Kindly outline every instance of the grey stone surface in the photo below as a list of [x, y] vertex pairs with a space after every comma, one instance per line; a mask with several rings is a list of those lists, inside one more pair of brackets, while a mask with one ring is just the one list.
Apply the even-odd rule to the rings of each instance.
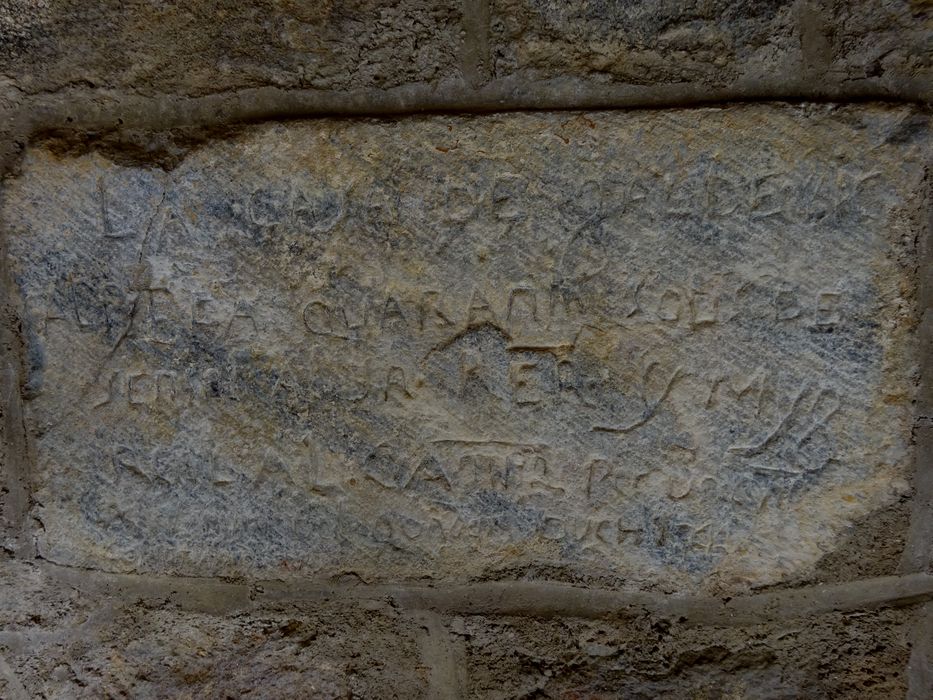
[[595, 576], [670, 592], [733, 592], [805, 577], [853, 522], [910, 494], [911, 411], [919, 366], [915, 266], [927, 124], [924, 114], [904, 107], [754, 107], [663, 112], [516, 115], [268, 124], [198, 148], [171, 172], [32, 148], [5, 187], [2, 216], [13, 279], [22, 301], [27, 371], [24, 393], [36, 464], [32, 480], [39, 555], [62, 564], [116, 571], [261, 578], [325, 577], [350, 572], [365, 580], [467, 581], [531, 568]]
[[[931, 97], [931, 4], [924, 0], [696, 2], [501, 0], [100, 2], [0, 0], [0, 479], [0, 698], [142, 697], [588, 698], [933, 697], [933, 390], [933, 296], [927, 110]], [[506, 110], [634, 107], [675, 107], [668, 112], [475, 115]], [[835, 101], [840, 107], [729, 105], [760, 100]], [[475, 116], [416, 118], [432, 109]], [[325, 115], [345, 121], [275, 122]], [[477, 434], [489, 444], [444, 443]]]

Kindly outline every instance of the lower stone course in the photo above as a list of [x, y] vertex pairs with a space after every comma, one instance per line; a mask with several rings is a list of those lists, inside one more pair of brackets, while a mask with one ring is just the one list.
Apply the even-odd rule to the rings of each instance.
[[272, 602], [231, 597], [233, 610], [218, 595], [224, 584], [205, 579], [201, 596], [190, 579], [177, 581], [185, 602], [171, 593], [107, 589], [93, 572], [70, 571], [53, 576], [45, 566], [7, 560], [0, 569], [0, 697], [7, 698], [405, 698], [895, 698], [907, 695], [907, 669], [911, 651], [911, 620], [917, 618], [917, 606], [822, 615], [747, 626], [695, 626], [675, 615], [649, 614], [623, 619], [600, 619], [438, 615], [403, 609], [391, 597], [353, 598], [338, 595]]
[[[681, 10], [627, 1], [614, 9], [664, 27], [661, 39], [589, 31], [609, 20], [570, 16], [552, 2], [465, 2], [492, 14], [493, 61], [463, 79], [495, 79], [486, 87], [420, 83], [375, 91], [366, 82], [408, 49], [388, 33], [349, 82], [290, 91], [258, 69], [248, 91], [204, 94], [239, 87], [184, 65], [184, 91], [167, 71], [162, 95], [114, 93], [92, 98], [54, 70], [31, 96], [0, 79], [0, 125], [0, 165], [27, 149], [3, 185], [0, 239], [0, 700], [36, 698], [859, 698], [933, 699], [933, 477], [928, 347], [933, 320], [924, 226], [929, 196], [929, 110], [915, 104], [745, 104], [692, 110], [522, 113], [276, 122], [286, 116], [396, 111], [623, 105], [695, 101], [698, 84], [705, 102], [782, 93], [830, 98], [877, 95], [882, 87], [914, 100], [929, 60], [919, 48], [927, 2], [884, 2], [871, 11], [807, 2], [749, 4], [722, 35], [739, 47], [767, 41], [763, 52], [728, 57], [763, 73], [761, 81], [728, 82], [740, 73], [691, 48], [701, 71], [687, 82], [664, 82], [687, 65], [679, 45], [692, 37], [721, 42], [697, 16], [675, 29]], [[443, 36], [437, 74], [456, 73], [456, 21], [440, 33], [418, 21], [411, 35]], [[440, 20], [460, 12], [458, 3], [400, 4]], [[106, 61], [100, 86], [124, 90], [123, 62]], [[477, 19], [462, 59], [477, 60], [487, 38]], [[632, 65], [651, 71], [657, 86], [617, 82]], [[84, 151], [98, 124], [121, 126]], [[340, 44], [366, 43], [370, 34], [336, 32]], [[644, 64], [618, 49], [637, 39]], [[65, 50], [68, 75], [88, 71]], [[747, 41], [744, 12], [757, 22]]]
[[908, 691], [905, 670], [910, 652], [907, 633], [910, 608], [823, 616], [818, 620], [796, 620], [785, 626], [770, 624], [733, 628], [688, 628], [674, 620], [644, 617], [618, 624], [606, 621], [469, 618], [452, 621], [467, 643], [470, 698], [769, 698], [900, 698]]

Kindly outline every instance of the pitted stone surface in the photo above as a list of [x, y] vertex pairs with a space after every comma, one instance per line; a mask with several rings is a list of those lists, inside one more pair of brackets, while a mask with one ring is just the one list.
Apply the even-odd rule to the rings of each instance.
[[438, 81], [457, 72], [462, 12], [458, 2], [410, 0], [392, 3], [364, 0], [336, 3], [303, 3], [286, 0], [251, 2], [216, 0], [206, 3], [157, 4], [137, 2], [87, 4], [70, 0], [6, 0], [0, 7], [0, 65], [25, 93], [52, 91], [71, 86], [123, 88], [142, 93], [200, 94], [261, 86], [328, 90], [383, 89], [411, 83]]
[[59, 563], [112, 570], [200, 575], [318, 576], [352, 572], [365, 579], [466, 580], [533, 565], [609, 575], [665, 591], [734, 590], [791, 579], [812, 566], [851, 522], [895, 501], [909, 490], [910, 409], [917, 373], [913, 259], [925, 120], [908, 108], [754, 107], [648, 113], [543, 114], [270, 124], [203, 146], [171, 172], [118, 166], [95, 154], [63, 158], [35, 146], [5, 190], [2, 215], [14, 277], [23, 299], [29, 348], [28, 417], [37, 463], [33, 486], [41, 556]]
[[[53, 93], [71, 88], [125, 90], [134, 94], [199, 95], [264, 87], [326, 91], [367, 91], [371, 98], [383, 90], [421, 85], [464, 97], [489, 81], [504, 80], [520, 93], [536, 80], [579, 81], [634, 87], [680, 87], [686, 99], [708, 99], [723, 87], [740, 96], [819, 94], [862, 85], [877, 93], [928, 98], [933, 59], [929, 2], [922, 0], [756, 0], [752, 2], [641, 0], [570, 3], [547, 0], [399, 0], [389, 3], [367, 0], [303, 3], [292, 0], [219, 0], [172, 3], [60, 0], [5, 0], [0, 5], [0, 73], [26, 94]], [[637, 89], [625, 99], [637, 103]]]
[[899, 79], [907, 83], [929, 76], [933, 62], [929, 37], [931, 26], [928, 6], [910, 1], [829, 3], [814, 1], [763, 0], [741, 3], [713, 0], [709, 2], [600, 2], [569, 4], [550, 0], [491, 0], [491, 40], [496, 76], [518, 73], [537, 78], [574, 77], [609, 83], [701, 85], [712, 88], [732, 85], [749, 87], [776, 74], [786, 80], [802, 76], [816, 82], [876, 81], [889, 88]]

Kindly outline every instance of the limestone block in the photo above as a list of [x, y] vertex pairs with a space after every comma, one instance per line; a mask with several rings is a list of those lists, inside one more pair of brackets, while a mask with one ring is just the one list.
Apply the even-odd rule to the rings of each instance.
[[792, 580], [812, 569], [851, 523], [910, 494], [912, 405], [917, 379], [915, 253], [927, 118], [908, 107], [761, 106], [627, 113], [555, 113], [271, 123], [202, 145], [171, 171], [111, 162], [98, 153], [63, 155], [35, 145], [7, 184], [1, 212], [12, 273], [23, 307], [28, 368], [26, 412], [36, 463], [32, 478], [39, 553], [48, 561], [112, 571], [261, 578], [354, 575], [366, 580], [468, 581], [539, 566], [668, 592], [730, 592]]

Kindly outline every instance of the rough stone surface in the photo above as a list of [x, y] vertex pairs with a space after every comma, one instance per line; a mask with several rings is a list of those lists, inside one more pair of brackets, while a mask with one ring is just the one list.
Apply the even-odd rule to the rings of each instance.
[[809, 572], [850, 524], [910, 493], [910, 407], [917, 381], [915, 247], [927, 118], [908, 108], [757, 107], [650, 113], [547, 114], [266, 125], [199, 148], [172, 171], [114, 165], [96, 153], [65, 157], [34, 147], [6, 187], [2, 210], [12, 273], [24, 305], [27, 414], [37, 460], [33, 482], [39, 555], [62, 564], [117, 571], [248, 577], [358, 575], [366, 581], [420, 579], [464, 581], [531, 566], [608, 576], [621, 583], [673, 592], [733, 592], [799, 578]]
[[735, 84], [750, 84], [777, 75], [788, 79], [798, 75], [829, 84], [877, 78], [881, 84], [919, 79], [931, 73], [929, 4], [917, 2], [791, 2], [784, 0], [761, 0], [739, 3], [716, 0], [701, 2], [607, 2], [567, 3], [551, 0], [492, 0], [491, 42], [496, 76], [520, 73], [538, 80], [571, 76], [605, 82], [619, 82], [645, 85], [688, 84], [723, 87]]
[[0, 70], [26, 94], [49, 93], [71, 88], [123, 90], [138, 94], [198, 95], [260, 87], [330, 91], [389, 89], [416, 84], [470, 91], [490, 82], [505, 81], [519, 89], [534, 80], [576, 80], [637, 86], [676, 86], [691, 94], [724, 88], [755, 94], [761, 88], [835, 92], [860, 83], [882, 92], [928, 94], [932, 63], [930, 5], [922, 0], [859, 0], [854, 2], [767, 0], [737, 3], [720, 0], [683, 2], [644, 0], [620, 2], [563, 3], [550, 0], [372, 1], [302, 3], [294, 0], [210, 1], [169, 3], [60, 0], [5, 0], [0, 3]]
[[[81, 698], [883, 698], [930, 699], [933, 691], [933, 259], [928, 120], [933, 94], [933, 5], [927, 0], [618, 0], [180, 1], [0, 0], [0, 699]], [[634, 107], [669, 111], [581, 112]]]
[[[0, 49], [5, 71], [16, 79], [19, 89], [29, 93], [53, 91], [74, 86], [129, 89], [146, 92], [197, 94], [261, 86], [303, 87], [328, 90], [393, 87], [401, 84], [436, 81], [457, 71], [461, 26], [460, 4], [456, 1], [383, 3], [372, 0], [312, 3], [281, 0], [262, 2], [220, 1], [167, 3], [6, 0], [0, 4]], [[96, 38], [102, 36], [108, 39], [103, 47]]]
[[782, 626], [762, 624], [733, 629], [711, 628], [685, 628], [675, 620], [637, 619], [624, 624], [600, 621], [454, 618], [450, 625], [465, 647], [470, 680], [466, 698], [558, 697], [563, 698], [804, 698], [903, 698], [907, 687], [906, 668], [911, 649], [908, 621], [914, 610], [903, 609], [863, 614], [834, 614], [820, 619], [817, 625], [793, 619]]
[[[416, 621], [377, 601], [360, 605], [328, 603], [271, 605], [222, 615], [211, 612], [180, 609], [163, 598], [141, 597], [126, 602], [104, 595], [91, 595], [49, 577], [39, 568], [4, 561], [0, 576], [0, 696], [7, 698], [241, 698], [427, 698], [430, 669], [420, 661], [421, 628]], [[9, 668], [18, 669], [11, 678]]]
[[[83, 588], [46, 572], [45, 567], [6, 561], [0, 569], [0, 692], [4, 698], [245, 698], [249, 697], [380, 698], [516, 698], [523, 697], [600, 698], [894, 698], [906, 695], [908, 656], [918, 643], [909, 630], [917, 607], [842, 613], [731, 627], [694, 627], [675, 616], [585, 620], [572, 617], [553, 619], [453, 615], [443, 620], [398, 610], [381, 600], [297, 600], [285, 603], [243, 601], [230, 607], [208, 594], [199, 606], [183, 605], [169, 594], [141, 591], [125, 596]], [[430, 663], [446, 645], [446, 659], [439, 670]]]

